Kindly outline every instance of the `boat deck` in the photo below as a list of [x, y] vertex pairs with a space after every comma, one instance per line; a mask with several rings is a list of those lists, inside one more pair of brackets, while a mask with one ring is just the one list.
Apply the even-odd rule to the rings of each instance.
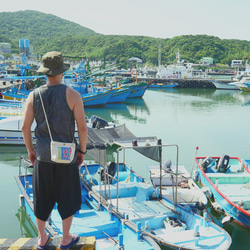
[[[198, 188], [198, 190], [194, 188], [190, 189], [191, 188], [183, 188], [179, 186], [177, 188], [177, 203], [184, 204], [195, 204], [196, 202], [200, 202], [202, 201], [205, 205], [207, 201], [203, 196], [200, 190]], [[162, 196], [171, 201], [174, 202], [173, 192], [173, 188], [172, 186], [170, 187], [164, 186], [162, 190]], [[174, 195], [176, 192], [176, 188], [174, 185]]]
[[238, 184], [242, 184], [242, 185], [247, 183], [250, 182], [250, 174], [246, 172], [240, 172], [234, 173], [235, 172], [231, 173], [206, 173], [207, 177], [215, 184], [217, 180], [218, 184], [233, 184], [231, 185]]
[[235, 185], [230, 184], [226, 184], [218, 185], [218, 189], [224, 194], [233, 202], [237, 204], [238, 203], [243, 202], [244, 204], [243, 208], [248, 210], [249, 208], [250, 210], [250, 184], [248, 183], [246, 184], [233, 184]]
[[[90, 209], [87, 203], [83, 203], [81, 207], [81, 209], [78, 213], [74, 215], [74, 217], [72, 225], [72, 230], [77, 234], [80, 236], [91, 236], [95, 235], [96, 238], [103, 238], [103, 232], [107, 233], [109, 235], [113, 236], [117, 235], [118, 231], [117, 224], [114, 220], [113, 222], [107, 212], [103, 211], [96, 211], [92, 209]], [[62, 234], [62, 227], [61, 218], [57, 210], [53, 209], [52, 214], [53, 219], [53, 223], [56, 228], [57, 229], [53, 229], [56, 231], [60, 234]]]
[[223, 193], [226, 197], [233, 202], [233, 203], [238, 204], [243, 202], [243, 209], [247, 209], [246, 210], [250, 209], [250, 174], [246, 172], [230, 172], [228, 173], [207, 173], [208, 178], [217, 186], [218, 190]]

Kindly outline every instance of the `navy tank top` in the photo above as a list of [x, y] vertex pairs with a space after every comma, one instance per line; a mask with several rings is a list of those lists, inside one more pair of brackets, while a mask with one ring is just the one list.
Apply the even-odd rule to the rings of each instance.
[[[49, 86], [45, 85], [38, 88], [34, 90], [33, 95], [33, 103], [34, 115], [36, 123], [35, 133], [36, 139], [36, 157], [39, 161], [48, 162], [52, 162], [50, 156], [50, 143], [51, 141], [40, 98], [38, 90], [40, 91], [44, 105], [45, 109], [53, 140], [61, 142], [76, 142], [74, 137], [75, 129], [75, 121], [73, 112], [70, 108], [67, 103], [66, 96], [66, 88], [68, 87], [63, 84]], [[72, 163], [76, 161], [77, 157], [77, 153], [75, 153], [74, 159]]]

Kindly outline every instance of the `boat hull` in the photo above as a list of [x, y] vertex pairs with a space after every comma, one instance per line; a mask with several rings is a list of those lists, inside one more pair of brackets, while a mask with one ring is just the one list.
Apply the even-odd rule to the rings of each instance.
[[168, 89], [177, 87], [179, 84], [150, 84], [148, 88], [161, 89]]
[[[236, 174], [230, 174], [230, 176], [226, 177], [227, 173], [206, 173], [202, 168], [199, 163], [200, 161], [205, 159], [205, 157], [197, 157], [195, 160], [198, 167], [199, 177], [200, 181], [202, 185], [208, 187], [212, 193], [214, 198], [225, 212], [232, 217], [233, 217], [234, 221], [241, 225], [245, 227], [250, 228], [250, 215], [249, 210], [247, 210], [240, 205], [241, 201], [247, 204], [250, 209], [250, 199], [246, 200], [245, 201], [244, 197], [250, 197], [250, 192], [244, 194], [244, 189], [237, 189], [239, 184], [242, 188], [245, 184], [241, 183], [240, 179], [245, 178], [250, 180], [250, 175], [249, 170], [246, 170], [244, 175], [240, 175], [238, 171]], [[239, 162], [239, 166], [241, 164], [241, 160], [233, 157], [231, 159]], [[219, 158], [213, 157], [214, 160]]]
[[101, 106], [107, 104], [108, 101], [112, 95], [112, 91], [105, 91], [105, 92], [89, 94], [81, 94], [82, 99], [85, 107], [96, 106]]
[[110, 98], [107, 103], [109, 104], [114, 103], [121, 103], [125, 102], [129, 95], [131, 91], [132, 90], [128, 88], [126, 89], [121, 89], [115, 90]]
[[240, 88], [237, 84], [233, 83], [224, 83], [213, 81], [211, 82], [215, 85], [216, 89], [227, 90], [240, 90]]
[[128, 94], [128, 98], [139, 98], [143, 96], [145, 92], [149, 85], [145, 83], [139, 83], [137, 84], [133, 84], [129, 85], [131, 89], [131, 91], [129, 95]]

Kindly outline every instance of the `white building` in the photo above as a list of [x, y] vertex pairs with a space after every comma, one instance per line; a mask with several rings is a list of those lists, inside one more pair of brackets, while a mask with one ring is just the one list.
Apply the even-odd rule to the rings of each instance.
[[6, 53], [11, 54], [11, 44], [7, 43], [4, 43], [0, 42], [0, 52], [2, 53]]
[[238, 67], [243, 66], [243, 64], [242, 60], [232, 60], [231, 63], [231, 67]]

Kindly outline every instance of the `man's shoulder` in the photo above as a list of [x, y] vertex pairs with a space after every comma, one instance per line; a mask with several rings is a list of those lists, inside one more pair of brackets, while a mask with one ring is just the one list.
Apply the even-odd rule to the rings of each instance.
[[81, 97], [80, 93], [79, 92], [75, 90], [70, 87], [67, 87], [66, 92], [67, 99], [71, 101], [72, 102], [77, 102]]

